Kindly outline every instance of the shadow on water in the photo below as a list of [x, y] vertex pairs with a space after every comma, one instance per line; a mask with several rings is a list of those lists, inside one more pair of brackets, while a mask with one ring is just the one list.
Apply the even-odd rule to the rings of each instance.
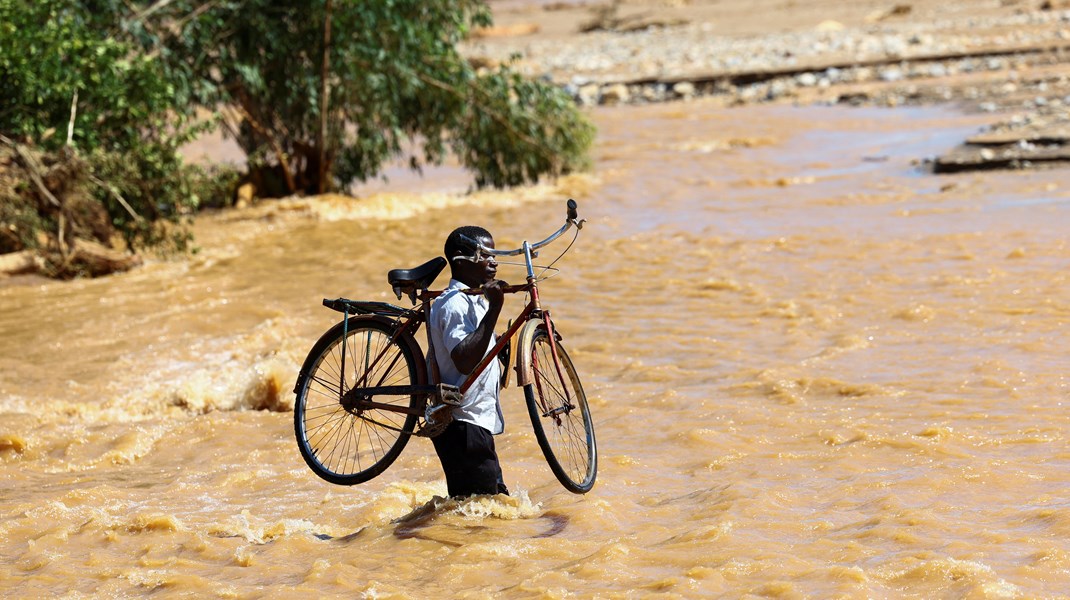
[[327, 534], [317, 533], [312, 535], [320, 540], [329, 541], [335, 541], [343, 543], [347, 543], [359, 538], [367, 530], [367, 526], [366, 526], [354, 532], [343, 536], [336, 537]]
[[[523, 514], [508, 496], [475, 496], [461, 500], [436, 497], [394, 521], [394, 536], [399, 539], [421, 539], [458, 547], [474, 541], [488, 541], [505, 537], [524, 537], [534, 539], [551, 537], [565, 531], [569, 520], [566, 515], [550, 512], [530, 517]], [[487, 504], [492, 504], [506, 511], [487, 511]], [[481, 518], [477, 524], [472, 522], [472, 518]], [[463, 518], [458, 523], [457, 517]]]

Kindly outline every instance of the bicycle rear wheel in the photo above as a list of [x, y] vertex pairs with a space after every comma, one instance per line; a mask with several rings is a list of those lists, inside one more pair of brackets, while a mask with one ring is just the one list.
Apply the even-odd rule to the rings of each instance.
[[560, 343], [555, 340], [560, 369], [555, 365], [550, 340], [544, 328], [539, 328], [533, 337], [531, 347], [532, 382], [524, 386], [526, 402], [537, 440], [552, 471], [565, 488], [574, 493], [586, 493], [594, 486], [597, 470], [597, 452], [593, 424], [587, 401], [573, 363]]
[[[418, 385], [422, 380], [412, 343], [407, 338], [391, 341], [392, 327], [384, 321], [366, 317], [352, 317], [346, 326], [341, 322], [323, 335], [310, 352], [305, 362], [296, 392], [294, 415], [295, 434], [302, 457], [313, 472], [325, 480], [340, 485], [352, 485], [368, 481], [381, 473], [395, 461], [407, 443], [418, 419], [416, 415], [384, 409], [358, 409], [351, 394], [349, 398], [344, 395], [354, 387]], [[373, 401], [405, 408], [420, 408], [423, 401], [415, 395], [377, 396]], [[346, 335], [344, 363], [342, 340]]]

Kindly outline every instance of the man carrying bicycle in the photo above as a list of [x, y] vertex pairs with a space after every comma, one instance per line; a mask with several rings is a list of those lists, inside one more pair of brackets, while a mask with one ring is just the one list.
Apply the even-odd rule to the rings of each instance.
[[[496, 279], [497, 263], [493, 256], [485, 256], [465, 238], [475, 241], [487, 248], [494, 248], [493, 238], [487, 230], [474, 226], [463, 226], [450, 233], [443, 247], [451, 268], [451, 281], [445, 292], [433, 301], [428, 322], [434, 354], [443, 383], [460, 386], [496, 343], [494, 330], [504, 302], [503, 282]], [[504, 425], [499, 400], [500, 370], [492, 367], [484, 370], [466, 392], [461, 405], [453, 409], [453, 419], [444, 432], [432, 439], [445, 474], [449, 496], [454, 497], [481, 494], [507, 494], [493, 438], [503, 431]], [[482, 288], [483, 296], [464, 293], [466, 288]]]

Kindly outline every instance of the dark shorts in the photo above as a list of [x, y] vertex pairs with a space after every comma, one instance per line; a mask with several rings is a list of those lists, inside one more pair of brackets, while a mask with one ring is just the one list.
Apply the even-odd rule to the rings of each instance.
[[496, 452], [493, 436], [488, 430], [470, 423], [454, 420], [444, 432], [432, 439], [446, 477], [449, 496], [458, 497], [480, 494], [509, 494], [503, 480], [502, 473]]

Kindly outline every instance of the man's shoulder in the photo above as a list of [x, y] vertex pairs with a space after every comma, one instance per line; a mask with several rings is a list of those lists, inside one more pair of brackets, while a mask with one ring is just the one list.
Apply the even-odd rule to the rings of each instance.
[[467, 310], [470, 304], [469, 295], [462, 293], [463, 287], [453, 285], [451, 280], [451, 286], [448, 288], [432, 302], [432, 310], [441, 311], [441, 310], [456, 311], [460, 311]]

